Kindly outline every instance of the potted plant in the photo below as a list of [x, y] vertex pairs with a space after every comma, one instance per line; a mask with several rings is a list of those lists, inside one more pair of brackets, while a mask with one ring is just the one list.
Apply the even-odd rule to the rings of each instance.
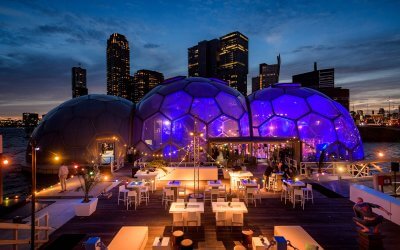
[[166, 170], [167, 165], [168, 165], [166, 161], [162, 160], [154, 160], [148, 163], [147, 163], [143, 170], [146, 171], [150, 171], [150, 169], [159, 169], [167, 173], [167, 168]]
[[80, 189], [84, 192], [84, 196], [83, 200], [75, 205], [75, 214], [78, 216], [89, 216], [95, 211], [97, 206], [98, 198], [89, 198], [89, 194], [92, 189], [96, 186], [100, 179], [100, 173], [98, 167], [95, 165], [84, 167], [84, 168], [77, 169], [76, 174], [80, 183]]

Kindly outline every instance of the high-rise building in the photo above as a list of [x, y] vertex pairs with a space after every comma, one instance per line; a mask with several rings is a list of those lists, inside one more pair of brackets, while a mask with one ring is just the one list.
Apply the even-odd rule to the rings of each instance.
[[81, 96], [87, 95], [88, 93], [88, 91], [86, 83], [86, 69], [84, 69], [80, 67], [73, 67], [72, 70], [72, 97], [75, 98]]
[[130, 75], [130, 53], [129, 44], [125, 36], [117, 33], [113, 33], [107, 41], [107, 94], [121, 97], [125, 98], [129, 98], [130, 93], [128, 93], [129, 89]]
[[219, 51], [220, 43], [218, 39], [214, 39], [209, 41], [201, 41], [196, 45], [188, 49], [188, 75], [191, 77], [199, 77], [218, 78], [218, 67]]
[[134, 93], [133, 100], [136, 104], [137, 103], [153, 88], [157, 85], [164, 81], [164, 77], [162, 73], [156, 71], [141, 69], [143, 70], [139, 70], [134, 74], [133, 79]]
[[248, 38], [242, 34], [240, 32], [236, 31], [220, 37], [219, 69], [219, 74], [220, 78], [228, 83], [232, 87], [236, 89], [243, 94], [247, 96], [247, 85], [248, 63]]
[[38, 123], [39, 119], [39, 117], [37, 113], [24, 113], [22, 114], [22, 118], [23, 126], [26, 127], [36, 127]]
[[307, 87], [315, 89], [323, 93], [339, 103], [349, 110], [349, 89], [345, 89], [340, 87], [335, 87], [334, 82], [334, 68], [325, 69], [319, 70], [317, 68], [317, 64], [315, 61], [314, 66], [314, 71], [309, 72], [292, 76], [292, 81], [295, 83], [300, 83], [303, 87]]
[[279, 78], [281, 61], [280, 55], [278, 55], [277, 58], [277, 64], [273, 64], [269, 65], [265, 63], [260, 64], [259, 67], [259, 76], [254, 78], [252, 78], [252, 92], [268, 87], [274, 84], [279, 82]]

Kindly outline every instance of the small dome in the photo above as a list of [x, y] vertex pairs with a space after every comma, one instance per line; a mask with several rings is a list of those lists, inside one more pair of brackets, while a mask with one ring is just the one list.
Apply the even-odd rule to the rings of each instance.
[[196, 129], [204, 134], [205, 138], [226, 137], [249, 137], [249, 124], [248, 115], [245, 98], [240, 92], [226, 85], [226, 83], [216, 79], [209, 79], [197, 77], [189, 78], [177, 77], [167, 80], [156, 87], [146, 95], [138, 105], [134, 120], [134, 143], [139, 150], [146, 152], [160, 152], [173, 158], [178, 157], [180, 149], [189, 145], [191, 140], [190, 134], [194, 129], [194, 124], [196, 119], [197, 125]]
[[320, 152], [324, 149], [330, 156], [345, 160], [361, 160], [364, 156], [361, 139], [359, 132], [352, 119], [349, 113], [343, 106], [321, 93], [315, 90], [303, 87], [297, 84], [275, 84], [277, 85], [257, 91], [248, 96], [252, 117], [253, 137], [277, 137], [285, 139], [291, 139], [295, 138], [299, 139], [303, 142], [302, 155], [303, 161], [312, 160], [310, 161], [318, 160]]
[[52, 163], [52, 156], [59, 155], [66, 162], [86, 163], [98, 159], [101, 148], [99, 144], [106, 142], [111, 142], [114, 146], [114, 151], [118, 154], [125, 154], [124, 144], [126, 146], [129, 142], [129, 135], [131, 115], [134, 108], [133, 103], [125, 99], [108, 95], [96, 95], [92, 94], [72, 99], [61, 104], [46, 114], [44, 118], [32, 134], [32, 138], [40, 149], [37, 154], [37, 159], [38, 163]]

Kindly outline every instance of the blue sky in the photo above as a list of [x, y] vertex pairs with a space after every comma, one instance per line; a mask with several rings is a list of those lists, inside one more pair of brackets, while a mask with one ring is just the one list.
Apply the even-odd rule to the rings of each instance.
[[167, 77], [187, 74], [187, 49], [202, 40], [209, 40], [237, 30], [249, 37], [249, 79], [257, 74], [258, 63], [275, 63], [278, 53], [282, 55], [281, 82], [291, 82], [291, 75], [313, 70], [313, 62], [317, 61], [320, 68], [335, 67], [336, 86], [350, 88], [351, 103], [357, 109], [376, 109], [380, 107], [388, 108], [390, 97], [392, 110], [400, 104], [400, 1], [282, 1], [271, 0], [251, 1], [131, 1], [108, 1], [1, 1], [0, 6], [0, 117], [11, 117], [20, 116], [22, 112], [37, 112], [42, 114], [71, 97], [71, 67], [81, 64], [87, 71], [89, 93], [106, 93], [106, 41], [111, 33], [117, 32], [125, 35], [130, 42], [131, 52], [131, 74], [142, 68], [160, 71]]

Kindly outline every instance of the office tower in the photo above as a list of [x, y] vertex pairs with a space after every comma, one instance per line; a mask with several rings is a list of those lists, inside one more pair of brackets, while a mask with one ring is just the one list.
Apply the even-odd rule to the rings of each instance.
[[107, 95], [113, 95], [125, 98], [128, 98], [129, 94], [128, 92], [130, 77], [130, 55], [129, 44], [125, 36], [117, 33], [113, 33], [107, 41]]
[[37, 113], [23, 113], [22, 118], [23, 126], [26, 127], [36, 127], [38, 123], [39, 119], [39, 117]]
[[255, 78], [252, 78], [252, 92], [268, 87], [274, 84], [279, 82], [279, 78], [281, 61], [280, 55], [278, 55], [277, 58], [277, 64], [273, 64], [269, 65], [270, 64], [263, 63], [259, 65], [259, 76]]
[[225, 81], [232, 87], [236, 89], [243, 94], [247, 96], [247, 85], [248, 63], [248, 38], [239, 32], [235, 31], [224, 36], [220, 37], [219, 69], [219, 74], [221, 79]]
[[199, 77], [218, 78], [218, 68], [219, 46], [220, 43], [218, 39], [214, 39], [209, 41], [201, 41], [196, 45], [188, 49], [188, 75], [191, 77]]
[[300, 83], [303, 87], [307, 87], [315, 89], [323, 93], [339, 103], [349, 110], [349, 89], [344, 89], [340, 87], [334, 87], [334, 68], [325, 69], [319, 70], [317, 68], [317, 64], [318, 63], [314, 62], [314, 71], [309, 72], [292, 76], [293, 83]]
[[88, 94], [88, 91], [86, 83], [86, 69], [84, 69], [80, 67], [73, 67], [72, 70], [72, 98], [77, 98], [75, 97], [83, 96]]
[[136, 104], [137, 103], [153, 88], [157, 85], [164, 81], [164, 77], [162, 73], [156, 71], [141, 69], [143, 70], [139, 70], [134, 74], [133, 78], [134, 94], [133, 100]]

